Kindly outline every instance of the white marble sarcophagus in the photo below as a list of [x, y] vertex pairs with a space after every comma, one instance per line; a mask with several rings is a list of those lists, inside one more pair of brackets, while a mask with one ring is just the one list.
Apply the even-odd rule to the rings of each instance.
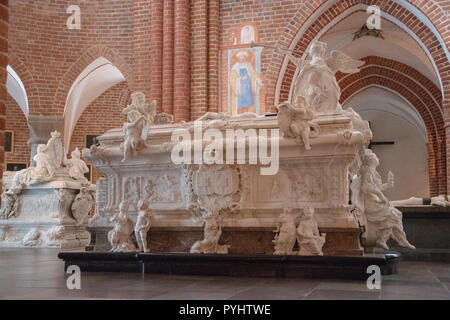
[[[97, 138], [101, 145], [84, 150], [83, 157], [91, 161], [104, 175], [97, 183], [97, 213], [89, 224], [97, 233], [96, 250], [108, 249], [105, 232], [114, 226], [110, 220], [118, 211], [121, 201], [136, 204], [139, 199], [148, 199], [153, 213], [151, 227], [148, 237], [150, 250], [163, 252], [188, 251], [194, 242], [202, 239], [202, 212], [218, 212], [223, 233], [220, 242], [229, 247], [228, 253], [273, 253], [273, 233], [279, 216], [287, 206], [295, 211], [305, 207], [315, 207], [315, 215], [321, 232], [326, 233], [326, 242], [323, 249], [324, 254], [335, 255], [361, 255], [363, 251], [359, 241], [361, 230], [349, 204], [349, 169], [364, 141], [363, 134], [354, 128], [350, 118], [343, 114], [316, 117], [314, 121], [320, 128], [320, 135], [311, 139], [311, 150], [307, 150], [294, 139], [281, 137], [276, 117], [271, 116], [245, 117], [225, 117], [193, 123], [158, 125], [150, 127], [145, 147], [136, 154], [122, 162], [124, 134], [121, 129], [114, 129]], [[224, 159], [224, 163], [178, 164], [173, 161], [174, 148], [191, 147], [191, 159], [194, 163], [196, 150], [206, 152], [211, 140], [209, 129], [217, 135], [222, 134], [223, 155], [212, 152], [216, 159]], [[240, 145], [232, 134], [240, 130], [251, 136], [254, 131], [258, 144], [257, 164], [250, 164], [256, 158], [248, 156], [252, 143], [247, 137], [244, 148], [245, 158], [239, 152]], [[261, 164], [261, 152], [273, 153], [272, 162]], [[136, 207], [132, 205], [130, 209], [130, 217], [136, 221]], [[183, 143], [171, 141], [184, 134]], [[232, 144], [233, 156], [225, 147]], [[266, 175], [262, 174], [262, 168], [266, 168]], [[185, 139], [188, 132], [191, 140]]]

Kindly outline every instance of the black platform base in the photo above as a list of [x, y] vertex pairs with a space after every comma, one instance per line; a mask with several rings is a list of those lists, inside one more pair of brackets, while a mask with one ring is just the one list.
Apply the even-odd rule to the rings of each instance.
[[375, 265], [379, 266], [383, 275], [397, 274], [400, 255], [393, 253], [351, 257], [337, 256], [283, 256], [261, 255], [244, 256], [240, 255], [205, 255], [182, 253], [170, 253], [164, 254], [142, 253], [136, 254], [132, 253], [90, 252], [62, 252], [57, 256], [65, 262], [65, 268], [71, 265], [78, 265], [83, 272], [141, 272], [155, 274], [216, 276], [251, 277], [296, 278], [368, 279], [367, 266]]

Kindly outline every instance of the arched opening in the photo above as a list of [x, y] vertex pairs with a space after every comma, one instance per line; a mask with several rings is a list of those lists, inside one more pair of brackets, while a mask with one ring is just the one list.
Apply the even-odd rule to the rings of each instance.
[[22, 81], [18, 75], [9, 64], [7, 67], [7, 78], [6, 85], [7, 91], [16, 102], [19, 106], [22, 111], [25, 115], [27, 119], [29, 114], [29, 110], [28, 97], [24, 85]]
[[[415, 147], [428, 167], [428, 178], [423, 173], [421, 184], [428, 185], [428, 191], [420, 190], [411, 190], [407, 196], [446, 193], [447, 187], [446, 151], [443, 106], [443, 96], [445, 80], [441, 61], [443, 57], [448, 56], [448, 50], [430, 44], [430, 38], [437, 44], [441, 38], [439, 34], [426, 19], [418, 18], [421, 12], [412, 11], [408, 19], [398, 13], [394, 6], [403, 7], [397, 3], [390, 6], [385, 2], [381, 7], [381, 28], [382, 38], [366, 34], [357, 38], [354, 34], [361, 30], [369, 16], [366, 11], [368, 4], [363, 1], [339, 5], [334, 1], [329, 1], [318, 7], [317, 11], [301, 24], [291, 37], [289, 46], [297, 57], [304, 57], [315, 39], [328, 43], [328, 50], [339, 50], [354, 58], [367, 60], [360, 74], [354, 75], [337, 74], [342, 93], [341, 101], [346, 107], [350, 95], [367, 99], [363, 105], [372, 106], [370, 111], [354, 107], [357, 111], [361, 110], [363, 118], [369, 115], [375, 122], [384, 112], [387, 117], [386, 110], [375, 107], [380, 98], [363, 90], [369, 86], [377, 84], [391, 91], [390, 102], [379, 102], [393, 109], [408, 105], [414, 107], [421, 120], [414, 124], [426, 123], [426, 138], [427, 144], [409, 144], [405, 142], [397, 145], [398, 148], [405, 147], [404, 154], [410, 153], [410, 148]], [[284, 56], [278, 77], [274, 98], [275, 104], [290, 99], [298, 70]], [[416, 139], [420, 133], [413, 130], [411, 118], [405, 118], [405, 113], [399, 112], [405, 108], [389, 112], [389, 118], [382, 126], [378, 125], [385, 132], [391, 132], [400, 139], [408, 130]], [[385, 160], [392, 168], [397, 167], [401, 172], [401, 157], [392, 157]], [[390, 196], [395, 199], [401, 196], [401, 187], [397, 186]], [[388, 146], [374, 148], [376, 152], [383, 152]], [[403, 97], [396, 103], [392, 103], [395, 95]], [[415, 31], [420, 23], [422, 32]], [[378, 133], [375, 139], [386, 137]], [[431, 37], [423, 37], [427, 33]], [[438, 55], [435, 50], [441, 50]]]
[[426, 125], [417, 110], [406, 100], [397, 93], [389, 89], [374, 85], [359, 91], [345, 102], [344, 108], [351, 107], [365, 119], [369, 121], [373, 132], [372, 149], [378, 156], [380, 160], [379, 171], [383, 179], [386, 179], [388, 172], [392, 171], [395, 176], [395, 188], [386, 190], [385, 194], [391, 200], [408, 198], [412, 195], [420, 197], [429, 197], [429, 186], [428, 155], [427, 145], [428, 141]]
[[68, 94], [64, 111], [64, 146], [66, 154], [69, 151], [70, 141], [76, 124], [84, 110], [98, 97], [107, 90], [113, 86], [125, 80], [124, 76], [117, 67], [116, 67], [107, 59], [103, 57], [99, 57], [85, 68], [79, 75], [70, 89]]

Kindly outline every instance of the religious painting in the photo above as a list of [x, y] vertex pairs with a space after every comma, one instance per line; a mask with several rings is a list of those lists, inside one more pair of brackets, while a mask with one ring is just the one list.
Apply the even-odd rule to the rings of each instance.
[[87, 134], [89, 135], [85, 135], [85, 148], [89, 148], [88, 149], [93, 145], [97, 145], [98, 144], [97, 137], [100, 135], [96, 134]]
[[247, 112], [261, 113], [260, 106], [261, 97], [260, 92], [262, 87], [261, 72], [261, 57], [262, 47], [256, 47], [254, 48], [248, 48], [232, 49], [228, 50], [228, 106], [230, 114], [239, 114]]
[[249, 25], [245, 25], [241, 30], [241, 44], [249, 44], [254, 41], [256, 41], [255, 38], [255, 29], [253, 26]]
[[5, 153], [13, 153], [14, 151], [14, 131], [12, 130], [5, 130], [5, 142], [4, 149]]
[[6, 167], [6, 171], [12, 171], [14, 172], [19, 171], [28, 167], [28, 162], [6, 162], [5, 167]]

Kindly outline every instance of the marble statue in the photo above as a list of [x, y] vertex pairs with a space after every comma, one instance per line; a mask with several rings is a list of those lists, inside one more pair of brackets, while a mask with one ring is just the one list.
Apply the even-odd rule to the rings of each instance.
[[276, 233], [275, 238], [273, 241], [274, 245], [274, 255], [292, 255], [294, 246], [296, 241], [296, 226], [294, 216], [290, 208], [285, 208], [283, 212], [280, 216], [278, 220], [277, 227], [274, 231]]
[[63, 157], [63, 148], [59, 132], [54, 131], [46, 144], [39, 144], [34, 159], [36, 166], [16, 172], [9, 184], [9, 188], [2, 193], [2, 207], [0, 211], [0, 234], [4, 235], [0, 242], [0, 246], [20, 246], [68, 248], [78, 248], [86, 246], [90, 241], [90, 233], [86, 230], [87, 224], [86, 216], [95, 200], [92, 197], [88, 198], [83, 188], [95, 190], [95, 185], [88, 184], [84, 185], [85, 179], [74, 179], [82, 169], [79, 151], [72, 153], [73, 158], [65, 161], [67, 167], [62, 167]]
[[[185, 251], [217, 253], [252, 254], [252, 250], [259, 252], [273, 252], [273, 242], [262, 243], [257, 231], [268, 228], [275, 229], [279, 217], [284, 211], [283, 195], [288, 195], [290, 201], [296, 201], [296, 207], [309, 207], [320, 208], [320, 214], [316, 213], [315, 218], [319, 227], [333, 229], [327, 233], [327, 243], [335, 249], [332, 254], [361, 255], [363, 250], [359, 235], [360, 227], [349, 203], [349, 166], [365, 143], [363, 133], [356, 129], [357, 123], [344, 113], [333, 115], [319, 115], [312, 121], [320, 127], [320, 134], [311, 140], [311, 151], [299, 153], [300, 146], [293, 139], [281, 139], [271, 133], [279, 130], [277, 116], [246, 114], [234, 116], [224, 113], [210, 112], [199, 118], [202, 123], [202, 128], [192, 122], [162, 125], [151, 130], [151, 148], [145, 148], [139, 151], [138, 157], [129, 157], [126, 163], [122, 163], [123, 152], [119, 146], [124, 140], [124, 132], [119, 128], [110, 130], [98, 138], [100, 145], [83, 153], [83, 158], [93, 163], [105, 178], [97, 182], [97, 214], [90, 222], [90, 227], [99, 229], [112, 228], [109, 219], [116, 214], [121, 201], [136, 203], [141, 199], [147, 199], [157, 214], [151, 225], [152, 236], [159, 251]], [[211, 145], [212, 139], [206, 134], [205, 127], [213, 127], [224, 137], [223, 146], [231, 145], [222, 155], [224, 163], [206, 164], [203, 149]], [[183, 146], [202, 146], [202, 150], [191, 158], [192, 164], [176, 164], [171, 161], [172, 151], [177, 144], [172, 139], [181, 129], [190, 140], [182, 141]], [[275, 158], [279, 160], [278, 170], [265, 175], [260, 170], [268, 167], [269, 162], [250, 164], [248, 160], [253, 153], [267, 152], [272, 154], [272, 150], [278, 151]], [[254, 134], [258, 139], [258, 145], [255, 149], [237, 135], [239, 129], [246, 134], [246, 141]], [[224, 247], [236, 233], [247, 242], [241, 246], [237, 244], [231, 248]], [[97, 231], [96, 249], [106, 248], [107, 237]], [[197, 239], [188, 238], [187, 233], [197, 232], [200, 226], [203, 232]], [[232, 151], [233, 155], [230, 162], [226, 159]], [[353, 241], [342, 241], [348, 237]], [[227, 136], [227, 129], [233, 133]], [[204, 129], [200, 135], [198, 128]]]
[[448, 195], [440, 195], [433, 197], [429, 198], [411, 197], [407, 199], [401, 200], [392, 201], [390, 202], [392, 206], [416, 206], [429, 205], [443, 207], [450, 207], [450, 196]]
[[123, 155], [122, 162], [125, 162], [131, 155], [136, 156], [138, 151], [144, 147], [145, 147], [145, 141], [147, 133], [143, 128], [147, 125], [145, 117], [137, 111], [132, 110], [127, 113], [128, 118], [129, 122], [124, 123], [123, 127], [124, 137], [124, 141], [121, 147], [123, 150]]
[[131, 94], [131, 104], [122, 110], [122, 114], [128, 114], [133, 111], [138, 112], [142, 116], [143, 116], [145, 120], [148, 125], [153, 123], [156, 113], [156, 104], [158, 103], [154, 99], [150, 104], [146, 103], [146, 98], [143, 92], [137, 91]]
[[80, 151], [77, 147], [75, 150], [71, 152], [72, 159], [67, 159], [67, 157], [65, 154], [64, 158], [64, 162], [65, 166], [69, 169], [69, 173], [70, 177], [83, 183], [88, 183], [88, 179], [84, 175], [89, 172], [89, 169], [86, 164], [81, 158], [81, 153]]
[[78, 225], [85, 224], [87, 223], [89, 218], [89, 214], [95, 202], [93, 196], [91, 195], [88, 187], [82, 186], [80, 191], [75, 198], [73, 202], [71, 207], [72, 215], [76, 220]]
[[402, 217], [402, 213], [392, 205], [383, 193], [383, 190], [394, 187], [394, 178], [392, 172], [389, 173], [387, 182], [383, 183], [381, 177], [376, 169], [379, 164], [378, 158], [370, 149], [366, 149], [362, 157], [362, 163], [359, 172], [351, 184], [352, 198], [352, 203], [355, 205], [357, 214], [362, 224], [367, 227], [363, 235], [363, 239], [366, 245], [377, 246], [388, 250], [387, 242], [391, 236], [400, 246], [415, 249], [415, 247], [409, 243], [403, 230]]
[[122, 162], [126, 161], [130, 155], [136, 156], [138, 151], [146, 146], [145, 140], [146, 141], [148, 132], [150, 125], [154, 123], [156, 112], [156, 100], [153, 100], [151, 104], [146, 103], [145, 95], [141, 92], [138, 91], [131, 94], [132, 103], [123, 109], [122, 113], [127, 115], [128, 122], [124, 124], [122, 129], [124, 133], [124, 141], [122, 145], [123, 153]]
[[308, 106], [317, 114], [334, 114], [342, 112], [342, 108], [339, 102], [341, 92], [335, 76], [337, 71], [345, 73], [356, 73], [360, 71], [359, 69], [365, 62], [353, 59], [339, 51], [332, 51], [330, 56], [326, 57], [327, 44], [319, 41], [314, 41], [311, 46], [307, 57], [303, 59], [298, 59], [288, 52], [286, 56], [295, 64], [298, 69], [298, 74], [295, 79], [294, 86], [293, 97], [301, 96], [305, 98]]
[[195, 242], [191, 248], [189, 253], [218, 254], [224, 254], [228, 253], [228, 245], [218, 245], [222, 232], [219, 215], [218, 213], [204, 218], [204, 239]]
[[288, 102], [284, 102], [276, 107], [279, 111], [277, 119], [281, 131], [284, 137], [288, 137], [295, 138], [299, 144], [303, 144], [306, 150], [310, 150], [311, 148], [309, 141], [310, 137], [317, 137], [320, 133], [319, 125], [311, 121], [316, 117], [314, 113], [308, 106], [305, 98], [301, 96], [296, 96], [294, 104]]
[[38, 144], [37, 153], [34, 158], [36, 165], [35, 167], [31, 167], [18, 171], [14, 176], [11, 182], [9, 190], [3, 190], [2, 199], [5, 202], [0, 211], [0, 217], [9, 218], [16, 214], [14, 208], [17, 207], [15, 203], [19, 195], [26, 186], [41, 182], [50, 181], [54, 176], [56, 171], [60, 168], [63, 154], [61, 141], [59, 139], [60, 133], [56, 131], [51, 133], [51, 137], [46, 144]]
[[326, 234], [319, 232], [318, 224], [314, 216], [314, 208], [310, 207], [303, 208], [303, 214], [301, 217], [300, 222], [296, 230], [297, 239], [299, 247], [299, 255], [323, 255], [322, 248], [325, 242], [326, 238]]
[[149, 204], [147, 200], [140, 199], [138, 203], [138, 215], [136, 224], [134, 229], [136, 238], [140, 252], [149, 252], [147, 245], [147, 234], [150, 228], [150, 223], [151, 211], [149, 208]]
[[117, 252], [132, 252], [136, 251], [136, 248], [130, 237], [134, 230], [134, 222], [129, 218], [128, 214], [128, 210], [129, 204], [125, 202], [121, 202], [119, 206], [119, 211], [109, 220], [114, 223], [114, 229], [108, 232], [108, 239], [112, 247], [110, 251]]

